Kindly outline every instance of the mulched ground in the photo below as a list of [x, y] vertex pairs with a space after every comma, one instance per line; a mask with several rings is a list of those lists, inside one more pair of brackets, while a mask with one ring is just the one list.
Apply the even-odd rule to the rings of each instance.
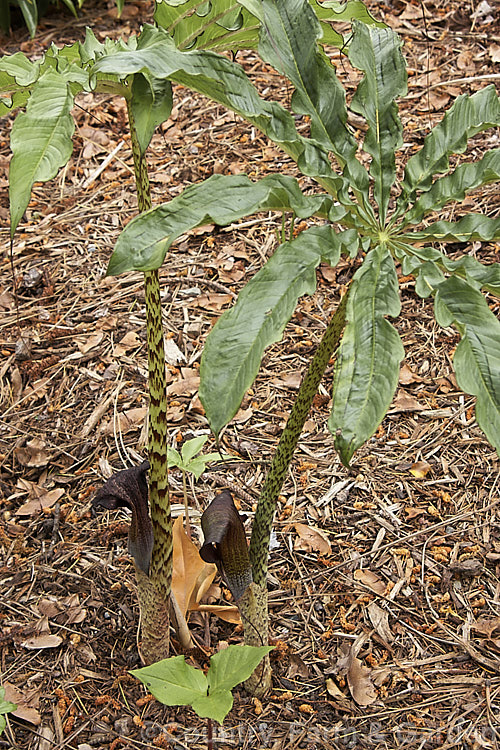
[[[20, 299], [16, 312], [8, 251], [8, 135], [12, 120], [4, 118], [0, 134], [1, 228], [0, 303], [1, 309], [0, 525], [2, 610], [0, 624], [2, 682], [15, 686], [24, 719], [11, 716], [0, 747], [45, 750], [87, 748], [206, 747], [206, 725], [190, 709], [166, 708], [150, 698], [127, 671], [137, 666], [138, 612], [133, 571], [127, 552], [126, 513], [93, 516], [91, 497], [111, 472], [139, 462], [145, 454], [146, 366], [143, 293], [140, 274], [105, 279], [105, 269], [119, 231], [136, 212], [131, 156], [122, 101], [81, 95], [76, 110], [75, 150], [70, 164], [52, 183], [37, 186], [15, 243], [13, 261]], [[459, 391], [450, 365], [458, 334], [435, 325], [431, 303], [414, 295], [412, 278], [400, 277], [403, 308], [398, 325], [407, 354], [395, 400], [378, 433], [356, 454], [350, 473], [338, 461], [326, 425], [330, 404], [331, 371], [317, 396], [282, 496], [276, 519], [269, 582], [274, 681], [272, 694], [261, 703], [236, 689], [234, 707], [222, 728], [214, 729], [221, 748], [494, 748], [500, 746], [500, 543], [498, 458], [473, 420], [474, 400]], [[179, 239], [162, 270], [165, 333], [175, 355], [169, 367], [172, 445], [209, 432], [197, 396], [199, 362], [205, 337], [215, 319], [276, 246], [280, 217], [268, 214], [220, 231], [208, 226]], [[425, 26], [419, 4], [397, 2], [372, 8], [403, 35], [410, 74], [408, 100], [402, 105], [406, 157], [457, 94], [474, 91], [499, 78], [500, 32], [497, 5], [427, 2]], [[347, 260], [334, 269], [319, 269], [317, 294], [302, 300], [280, 343], [268, 349], [257, 382], [223, 437], [223, 449], [241, 460], [213, 467], [196, 483], [193, 508], [204, 507], [227, 481], [240, 488], [239, 506], [249, 516], [302, 373], [352, 271]], [[219, 106], [178, 87], [173, 115], [155, 136], [150, 153], [153, 200], [158, 203], [211, 174], [247, 172], [253, 179], [277, 171], [295, 175], [294, 166], [250, 127]], [[151, 15], [150, 2], [128, 2], [120, 22], [111, 4], [89, 0], [77, 22], [60, 12], [45, 17], [33, 42], [22, 28], [0, 41], [2, 51], [38, 55], [51, 43], [81, 39], [87, 24], [103, 35], [127, 35]], [[222, 642], [240, 643], [241, 629], [216, 618], [193, 620], [198, 664]], [[251, 55], [238, 55], [259, 87], [288, 106], [291, 94], [277, 75]], [[301, 549], [296, 522], [323, 530], [331, 544], [331, 554]], [[460, 210], [499, 211], [496, 185], [468, 198]], [[461, 161], [498, 145], [498, 133], [475, 137]], [[488, 262], [498, 261], [498, 244], [454, 247]], [[172, 493], [177, 513], [183, 498], [181, 476], [171, 472]], [[352, 91], [355, 77], [342, 58], [338, 74]], [[100, 176], [94, 173], [112, 151], [114, 156]]]

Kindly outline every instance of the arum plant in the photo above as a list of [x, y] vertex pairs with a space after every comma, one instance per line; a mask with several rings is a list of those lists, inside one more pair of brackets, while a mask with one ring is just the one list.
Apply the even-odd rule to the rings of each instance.
[[[245, 176], [215, 176], [131, 221], [119, 238], [109, 265], [109, 274], [159, 268], [175, 238], [193, 227], [210, 222], [223, 226], [257, 212], [272, 209], [291, 213], [300, 218], [316, 217], [320, 222], [282, 244], [242, 291], [234, 307], [220, 318], [207, 340], [202, 358], [200, 395], [210, 424], [216, 436], [235, 414], [247, 389], [254, 383], [265, 348], [279, 339], [300, 297], [316, 290], [316, 269], [321, 261], [336, 266], [342, 254], [359, 261], [346, 295], [327, 324], [278, 445], [258, 502], [248, 553], [240, 532], [241, 548], [224, 542], [224, 535], [209, 533], [208, 542], [229, 582], [228, 570], [249, 584], [239, 596], [247, 643], [267, 643], [266, 581], [269, 539], [276, 501], [318, 383], [334, 351], [338, 348], [334, 373], [333, 404], [329, 422], [335, 448], [345, 466], [379, 426], [393, 398], [404, 351], [399, 335], [389, 320], [401, 312], [396, 266], [414, 277], [417, 296], [433, 298], [436, 320], [441, 326], [454, 326], [461, 337], [453, 361], [459, 387], [476, 398], [476, 419], [489, 441], [500, 452], [500, 323], [488, 306], [488, 297], [500, 293], [499, 264], [487, 265], [468, 255], [451, 260], [445, 247], [474, 241], [489, 242], [500, 239], [500, 218], [476, 213], [462, 215], [455, 221], [439, 220], [437, 213], [450, 203], [460, 204], [467, 192], [500, 179], [500, 149], [489, 150], [482, 158], [452, 167], [449, 156], [466, 152], [468, 138], [500, 124], [499, 96], [491, 85], [471, 95], [460, 95], [424, 140], [422, 148], [408, 159], [401, 180], [396, 174], [396, 153], [403, 147], [403, 130], [396, 101], [407, 92], [407, 74], [399, 37], [392, 30], [354, 20], [348, 52], [350, 62], [362, 75], [349, 107], [366, 120], [366, 136], [359, 144], [347, 123], [346, 94], [323, 47], [323, 27], [308, 0], [242, 0], [241, 5], [260, 21], [259, 55], [287, 78], [294, 88], [291, 104], [296, 114], [310, 118], [310, 136], [298, 134], [293, 116], [277, 102], [263, 100], [239, 65], [206, 51], [182, 52], [182, 60], [163, 30], [149, 29], [139, 48], [98, 61], [95, 71], [146, 75], [175, 81], [212, 97], [266, 133], [317, 186], [315, 193], [304, 195], [296, 178], [274, 174], [254, 183]], [[269, 684], [269, 669], [265, 665], [250, 688], [263, 693]], [[229, 499], [222, 514], [220, 499], [210, 512], [236, 523]], [[366, 159], [357, 159], [358, 147], [364, 150]]]
[[[147, 215], [152, 206], [145, 152], [156, 127], [170, 116], [172, 104], [171, 80], [189, 86], [234, 109], [239, 98], [238, 85], [242, 85], [242, 104], [255, 110], [255, 123], [283, 144], [298, 160], [303, 151], [310, 158], [326, 161], [319, 147], [296, 135], [293, 118], [279, 105], [264, 106], [240, 67], [207, 48], [222, 50], [256, 46], [261, 22], [259, 2], [235, 6], [225, 0], [212, 0], [209, 10], [189, 0], [184, 4], [171, 0], [157, 5], [157, 21], [170, 30], [147, 26], [137, 38], [100, 43], [89, 29], [83, 42], [60, 48], [53, 44], [42, 58], [33, 63], [20, 52], [0, 58], [0, 116], [21, 108], [12, 128], [9, 191], [11, 222], [11, 241], [27, 207], [34, 183], [51, 180], [70, 159], [75, 126], [71, 112], [78, 92], [100, 92], [123, 97], [127, 104], [139, 212]], [[155, 661], [169, 654], [169, 608], [172, 560], [172, 529], [168, 491], [167, 418], [164, 356], [158, 269], [173, 238], [151, 256], [146, 249], [137, 263], [128, 252], [124, 261], [119, 250], [113, 257], [107, 273], [117, 273], [135, 268], [144, 273], [149, 379], [149, 479], [146, 464], [110, 480], [97, 500], [107, 507], [127, 506], [132, 509], [130, 549], [135, 556], [142, 625], [142, 650], [145, 661]], [[319, 212], [326, 218], [331, 202], [331, 197], [305, 198], [292, 180], [262, 184], [259, 195], [251, 194], [255, 188], [249, 180], [243, 182], [244, 198], [234, 214], [232, 198], [220, 207], [219, 223], [226, 223], [253, 210], [280, 207], [307, 217]], [[319, 4], [313, 0], [307, 6], [310, 13], [317, 13], [327, 41], [341, 44], [344, 40], [330, 28], [329, 21], [357, 17], [375, 23], [359, 0], [340, 6], [336, 3]], [[176, 228], [196, 226], [201, 212], [190, 204]], [[156, 61], [159, 75], [152, 71]], [[188, 53], [178, 48], [193, 48]], [[143, 55], [150, 61], [144, 66]]]
[[[85, 40], [60, 49], [53, 43], [42, 59], [32, 62], [21, 53], [0, 57], [0, 116], [21, 108], [12, 128], [9, 191], [11, 222], [11, 241], [27, 207], [33, 185], [53, 178], [70, 159], [75, 126], [71, 112], [78, 92], [100, 92], [123, 97], [127, 104], [139, 212], [149, 213], [151, 201], [145, 152], [156, 127], [170, 116], [172, 104], [171, 80], [187, 85], [230, 107], [238, 100], [237, 86], [243, 82], [243, 99], [247, 104], [254, 98], [256, 125], [290, 141], [289, 147], [296, 156], [307, 147], [304, 141], [297, 137], [292, 116], [277, 105], [260, 111], [260, 100], [239, 67], [210, 50], [234, 50], [257, 45], [260, 23], [259, 4], [235, 5], [224, 0], [214, 0], [204, 8], [192, 0], [183, 3], [173, 0], [157, 4], [156, 20], [169, 31], [148, 26], [127, 41], [107, 39], [101, 44], [88, 29]], [[135, 554], [142, 627], [142, 652], [146, 661], [155, 661], [169, 654], [169, 608], [172, 560], [172, 528], [168, 493], [167, 416], [164, 357], [158, 270], [164, 256], [163, 250], [152, 259], [146, 252], [139, 264], [120, 260], [119, 252], [110, 263], [108, 274], [135, 267], [143, 272], [146, 310], [150, 404], [149, 415], [149, 480], [145, 463], [128, 474], [123, 471], [104, 488], [97, 501], [107, 507], [127, 506], [132, 509], [130, 550]], [[305, 199], [298, 188], [285, 181], [284, 187], [267, 183], [260, 197], [245, 198], [238, 216], [263, 207], [282, 207], [310, 217], [322, 203], [326, 217], [330, 199]], [[325, 37], [330, 43], [343, 44], [343, 38], [332, 30], [328, 22], [356, 17], [375, 23], [361, 2], [353, 0], [342, 7], [334, 2], [323, 5], [311, 0], [308, 8], [320, 18]], [[154, 61], [159, 51], [159, 76], [137, 61], [144, 54]], [[196, 226], [199, 213], [190, 206], [181, 225]], [[232, 221], [231, 200], [220, 221]], [[139, 54], [131, 71], [130, 52]], [[231, 79], [237, 88], [227, 90]], [[306, 149], [316, 154], [315, 146]], [[149, 498], [150, 522], [147, 508]]]

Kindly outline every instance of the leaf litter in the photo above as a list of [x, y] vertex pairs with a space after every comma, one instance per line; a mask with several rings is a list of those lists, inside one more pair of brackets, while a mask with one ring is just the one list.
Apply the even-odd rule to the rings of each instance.
[[[260, 708], [239, 690], [228, 721], [253, 748], [289, 749], [292, 729], [300, 726], [306, 743], [343, 748], [348, 739], [361, 748], [393, 747], [396, 729], [409, 747], [467, 746], [498, 735], [499, 696], [500, 530], [498, 519], [498, 460], [473, 421], [473, 399], [460, 393], [449, 364], [458, 336], [432, 322], [431, 302], [415, 298], [409, 278], [400, 275], [403, 311], [398, 327], [406, 348], [398, 395], [379, 431], [355, 457], [352, 477], [339, 465], [327, 427], [331, 371], [313, 408], [277, 512], [269, 581], [274, 688]], [[139, 463], [145, 456], [139, 428], [147, 406], [143, 295], [138, 277], [102, 278], [118, 232], [136, 210], [128, 141], [99, 175], [100, 163], [123, 140], [124, 106], [120, 101], [82, 97], [76, 116], [80, 130], [72, 163], [53, 183], [37, 186], [14, 246], [14, 269], [17, 280], [38, 278], [36, 285], [19, 284], [21, 328], [19, 332], [8, 264], [0, 269], [0, 304], [2, 308], [0, 531], [3, 609], [0, 629], [4, 683], [15, 686], [18, 704], [39, 713], [15, 714], [4, 737], [9, 746], [33, 750], [57, 743], [60, 748], [168, 745], [175, 738], [191, 747], [204, 747], [203, 727], [190, 712], [149, 702], [126, 671], [137, 666], [137, 606], [133, 571], [127, 551], [128, 516], [122, 509], [94, 518], [90, 501], [109, 471]], [[272, 215], [215, 233], [211, 225], [180, 239], [161, 272], [169, 362], [172, 439], [174, 446], [208, 431], [197, 396], [199, 362], [205, 336], [216, 318], [275, 245], [274, 229], [282, 218]], [[320, 269], [318, 292], [301, 302], [280, 343], [268, 348], [263, 367], [236, 420], [225, 432], [223, 449], [236, 457], [199, 478], [196, 494], [206, 507], [226, 481], [240, 489], [239, 505], [251, 522], [255, 501], [310, 350], [303, 342], [317, 340], [350, 273], [348, 265]], [[499, 21], [491, 11], [471, 17], [471, 9], [454, 2], [427, 5], [427, 30], [418, 4], [400, 2], [372, 8], [405, 37], [410, 99], [401, 107], [406, 143], [411, 150], [451, 96], [481, 88], [496, 71], [500, 34]], [[154, 202], [179, 193], [184, 185], [215, 173], [248, 172], [253, 180], [273, 171], [293, 173], [293, 165], [261, 136], [216, 105], [179, 89], [173, 116], [154, 138], [150, 154]], [[52, 41], [80, 37], [86, 24], [110, 36], [127, 35], [150, 15], [149, 3], [127, 2], [122, 23], [95, 0], [87, 0], [78, 21], [48, 14], [34, 41], [21, 28], [5, 42], [4, 49], [37, 55]], [[190, 622], [198, 647], [192, 657], [199, 666], [221, 641], [241, 642], [240, 625], [191, 610]], [[230, 594], [217, 576], [209, 588], [192, 555], [184, 566], [184, 602], [202, 607], [231, 608]], [[258, 87], [290, 106], [280, 78], [250, 55], [238, 53]], [[331, 554], [293, 548], [298, 523], [330, 542]], [[466, 210], [496, 214], [500, 202], [495, 185], [467, 198]], [[498, 261], [498, 246], [486, 243], [466, 249], [486, 262]], [[467, 148], [495, 148], [497, 133], [477, 135]], [[0, 146], [0, 165], [8, 167], [7, 117]], [[340, 78], [351, 74], [337, 51], [331, 51]], [[172, 473], [172, 501], [182, 503], [182, 486]], [[129, 431], [121, 416], [129, 412], [139, 415]], [[1, 216], [7, 218], [7, 190], [0, 197]], [[58, 646], [28, 649], [22, 644], [48, 642]], [[4, 222], [0, 241], [7, 250], [8, 233]]]

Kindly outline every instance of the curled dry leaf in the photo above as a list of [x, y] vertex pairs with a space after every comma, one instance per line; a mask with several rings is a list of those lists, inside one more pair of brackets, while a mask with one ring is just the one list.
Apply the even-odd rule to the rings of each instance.
[[125, 411], [119, 414], [117, 423], [113, 418], [100, 427], [100, 432], [104, 435], [112, 435], [116, 432], [120, 432], [124, 434], [132, 431], [140, 429], [143, 425], [147, 416], [148, 411], [147, 407], [137, 407]]
[[51, 455], [46, 449], [46, 443], [42, 440], [38, 438], [33, 438], [32, 440], [28, 441], [24, 447], [19, 447], [15, 449], [15, 454], [17, 459], [22, 466], [29, 467], [42, 467], [47, 465], [50, 461]]
[[56, 648], [64, 641], [60, 636], [48, 634], [43, 634], [41, 635], [32, 637], [27, 639], [20, 644], [28, 650], [35, 650], [52, 648]]
[[365, 586], [369, 588], [376, 593], [382, 595], [385, 591], [386, 585], [377, 574], [370, 570], [364, 569], [358, 569], [354, 571], [354, 579]]
[[317, 552], [323, 555], [327, 555], [331, 554], [331, 546], [327, 536], [324, 532], [314, 527], [301, 523], [295, 523], [294, 527], [299, 537], [295, 540], [294, 547], [295, 551]]
[[353, 657], [350, 667], [347, 673], [347, 681], [352, 696], [356, 703], [361, 706], [367, 706], [373, 703], [377, 700], [377, 692], [375, 687], [370, 678], [371, 670], [362, 664], [361, 660], [356, 657]]
[[8, 682], [3, 682], [2, 685], [5, 691], [4, 699], [9, 702], [16, 704], [17, 708], [12, 713], [13, 716], [37, 726], [41, 724], [41, 717], [37, 709], [39, 701], [39, 695], [37, 691], [23, 691], [16, 686]]
[[31, 516], [49, 509], [64, 495], [64, 490], [60, 488], [47, 491], [37, 485], [33, 485], [33, 491], [35, 496], [16, 510], [16, 515], [23, 516]]
[[388, 612], [379, 607], [375, 602], [371, 602], [368, 606], [368, 615], [373, 626], [378, 634], [386, 643], [391, 644], [394, 640], [394, 636], [390, 629], [388, 621]]
[[203, 604], [202, 601], [208, 593], [218, 568], [214, 564], [205, 562], [200, 556], [199, 551], [195, 545], [188, 537], [184, 530], [182, 517], [178, 516], [173, 525], [173, 561], [172, 590], [184, 618], [189, 611], [204, 611], [216, 615], [226, 621], [237, 624], [241, 622], [237, 607], [211, 604]]

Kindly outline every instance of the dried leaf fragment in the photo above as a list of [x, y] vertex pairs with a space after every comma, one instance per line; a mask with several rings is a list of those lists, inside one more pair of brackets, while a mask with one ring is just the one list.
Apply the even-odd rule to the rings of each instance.
[[43, 634], [41, 635], [32, 637], [27, 639], [20, 644], [28, 650], [33, 650], [53, 648], [56, 648], [64, 641], [60, 636], [48, 634]]
[[24, 447], [19, 447], [15, 449], [15, 455], [20, 464], [26, 467], [41, 467], [46, 466], [49, 462], [51, 457], [50, 453], [46, 450], [46, 443], [42, 440], [38, 438], [33, 438], [32, 440], [28, 441]]
[[298, 551], [304, 551], [308, 552], [313, 551], [318, 552], [323, 555], [328, 555], [332, 552], [330, 543], [326, 534], [320, 530], [302, 523], [295, 523], [294, 527], [299, 537], [295, 540], [294, 549]]
[[409, 471], [416, 478], [420, 479], [425, 477], [431, 469], [433, 467], [425, 461], [420, 461], [412, 464]]
[[386, 585], [378, 575], [372, 571], [367, 569], [358, 569], [354, 571], [354, 579], [366, 586], [376, 593], [382, 595], [385, 591]]
[[377, 700], [377, 694], [376, 689], [370, 678], [371, 670], [362, 664], [361, 660], [356, 657], [353, 658], [349, 669], [347, 673], [347, 681], [352, 696], [358, 705], [363, 706], [367, 706], [373, 703]]

